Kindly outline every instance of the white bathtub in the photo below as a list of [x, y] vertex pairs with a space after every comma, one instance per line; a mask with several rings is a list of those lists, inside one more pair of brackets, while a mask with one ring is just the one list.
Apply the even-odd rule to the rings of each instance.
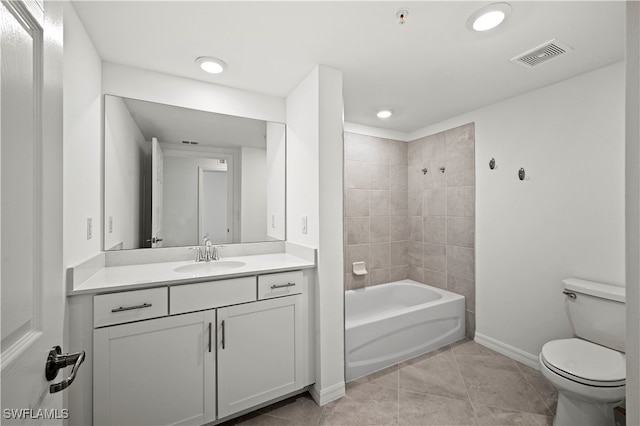
[[465, 313], [464, 296], [409, 280], [404, 280], [345, 292], [345, 308], [346, 380], [350, 381], [386, 367], [449, 344], [463, 338], [465, 334]]

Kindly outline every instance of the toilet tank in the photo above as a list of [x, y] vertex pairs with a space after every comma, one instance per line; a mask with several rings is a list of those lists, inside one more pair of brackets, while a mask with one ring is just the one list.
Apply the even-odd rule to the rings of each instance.
[[[625, 337], [626, 333], [625, 322], [625, 288], [612, 285], [573, 278], [563, 279], [568, 314], [576, 336], [625, 353]], [[575, 297], [570, 295], [575, 293]]]

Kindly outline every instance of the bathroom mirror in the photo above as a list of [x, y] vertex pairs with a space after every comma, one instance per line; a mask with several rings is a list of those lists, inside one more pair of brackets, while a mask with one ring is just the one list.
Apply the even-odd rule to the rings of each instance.
[[104, 250], [112, 250], [202, 245], [205, 236], [215, 244], [225, 244], [280, 240], [285, 240], [285, 124], [275, 123], [113, 96], [105, 95], [104, 113]]

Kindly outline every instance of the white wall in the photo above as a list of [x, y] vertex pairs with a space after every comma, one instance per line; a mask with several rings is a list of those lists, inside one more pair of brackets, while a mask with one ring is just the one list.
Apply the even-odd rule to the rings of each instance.
[[318, 251], [318, 304], [320, 336], [318, 352], [322, 361], [321, 382], [323, 389], [330, 389], [326, 398], [320, 398], [326, 401], [342, 396], [344, 389], [344, 264], [343, 187], [344, 141], [343, 81], [341, 72], [324, 66], [319, 66], [319, 221], [320, 229]]
[[[320, 404], [325, 404], [344, 395], [344, 323], [343, 300], [343, 243], [342, 192], [343, 118], [342, 73], [324, 66], [317, 66], [286, 98], [287, 116], [287, 240], [318, 249], [318, 265], [315, 280], [316, 342], [316, 381], [311, 393]], [[307, 216], [307, 233], [302, 232], [300, 219]]]
[[[296, 243], [314, 248], [318, 248], [319, 232], [318, 220], [319, 156], [318, 136], [319, 132], [319, 86], [318, 67], [289, 94], [286, 99], [287, 147], [287, 213], [286, 217], [287, 227], [287, 240]], [[301, 222], [303, 217], [307, 217], [307, 233], [302, 233]]]
[[[64, 265], [68, 266], [86, 260], [102, 250], [102, 230], [101, 226], [102, 214], [102, 142], [101, 60], [71, 4], [64, 3], [64, 94], [63, 99], [64, 145], [63, 150], [64, 222], [63, 227]], [[93, 226], [93, 237], [87, 241], [87, 218], [92, 218]]]
[[264, 178], [267, 176], [267, 154], [266, 149], [258, 148], [242, 147], [241, 154], [241, 241], [267, 241], [267, 183]]
[[285, 106], [284, 99], [233, 88], [226, 87], [161, 73], [104, 62], [102, 71], [103, 75], [102, 85], [103, 93], [194, 109], [251, 118], [268, 121], [285, 122]]
[[[64, 17], [63, 46], [63, 152], [62, 156], [63, 190], [63, 227], [60, 231], [62, 236], [62, 266], [67, 267], [95, 256], [102, 248], [102, 135], [101, 60], [71, 4], [65, 1], [63, 8]], [[69, 334], [63, 348], [64, 352], [86, 351], [87, 358], [73, 385], [65, 394], [65, 406], [70, 412], [69, 425], [84, 425], [92, 423], [92, 340], [84, 341], [81, 333], [76, 332], [77, 328], [85, 325], [91, 328], [92, 319], [75, 313], [73, 300], [67, 299], [65, 331]], [[89, 217], [93, 219], [93, 239], [86, 240], [86, 221]], [[56, 158], [46, 155], [45, 160], [56, 164]]]
[[285, 203], [286, 195], [284, 190], [286, 179], [285, 167], [286, 155], [286, 127], [279, 123], [267, 122], [266, 129], [266, 159], [267, 163], [266, 168], [267, 175], [266, 179], [267, 203], [266, 221], [267, 225], [267, 234], [269, 239], [285, 240]]
[[[104, 122], [105, 132], [104, 140], [105, 146], [105, 182], [104, 186], [105, 196], [105, 226], [104, 245], [105, 249], [110, 249], [117, 245], [124, 249], [141, 248], [141, 223], [143, 174], [145, 154], [145, 145], [151, 142], [145, 142], [143, 134], [136, 124], [124, 102], [121, 98], [109, 96], [105, 98], [105, 108], [106, 113]], [[113, 227], [109, 230], [109, 217]]]
[[627, 424], [632, 425], [640, 424], [640, 2], [628, 1], [627, 6], [626, 93], [626, 247], [626, 280], [627, 334], [626, 348], [627, 364], [626, 396], [627, 400]]
[[[561, 284], [563, 278], [576, 277], [624, 286], [624, 63], [613, 65], [483, 108], [412, 133], [411, 140], [470, 122], [476, 122], [476, 277], [477, 341], [495, 345], [533, 366], [543, 343], [552, 339], [571, 336], [572, 332], [565, 312]], [[521, 167], [525, 168], [528, 179], [521, 182], [516, 175]], [[495, 158], [498, 167], [493, 171], [487, 166], [490, 158]]]

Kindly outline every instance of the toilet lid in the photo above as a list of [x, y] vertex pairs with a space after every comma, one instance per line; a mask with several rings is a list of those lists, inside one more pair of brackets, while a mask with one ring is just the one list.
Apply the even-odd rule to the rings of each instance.
[[542, 357], [546, 365], [557, 373], [572, 380], [582, 383], [595, 386], [621, 386], [625, 384], [626, 373], [625, 354], [591, 342], [575, 338], [550, 341], [542, 347]]

